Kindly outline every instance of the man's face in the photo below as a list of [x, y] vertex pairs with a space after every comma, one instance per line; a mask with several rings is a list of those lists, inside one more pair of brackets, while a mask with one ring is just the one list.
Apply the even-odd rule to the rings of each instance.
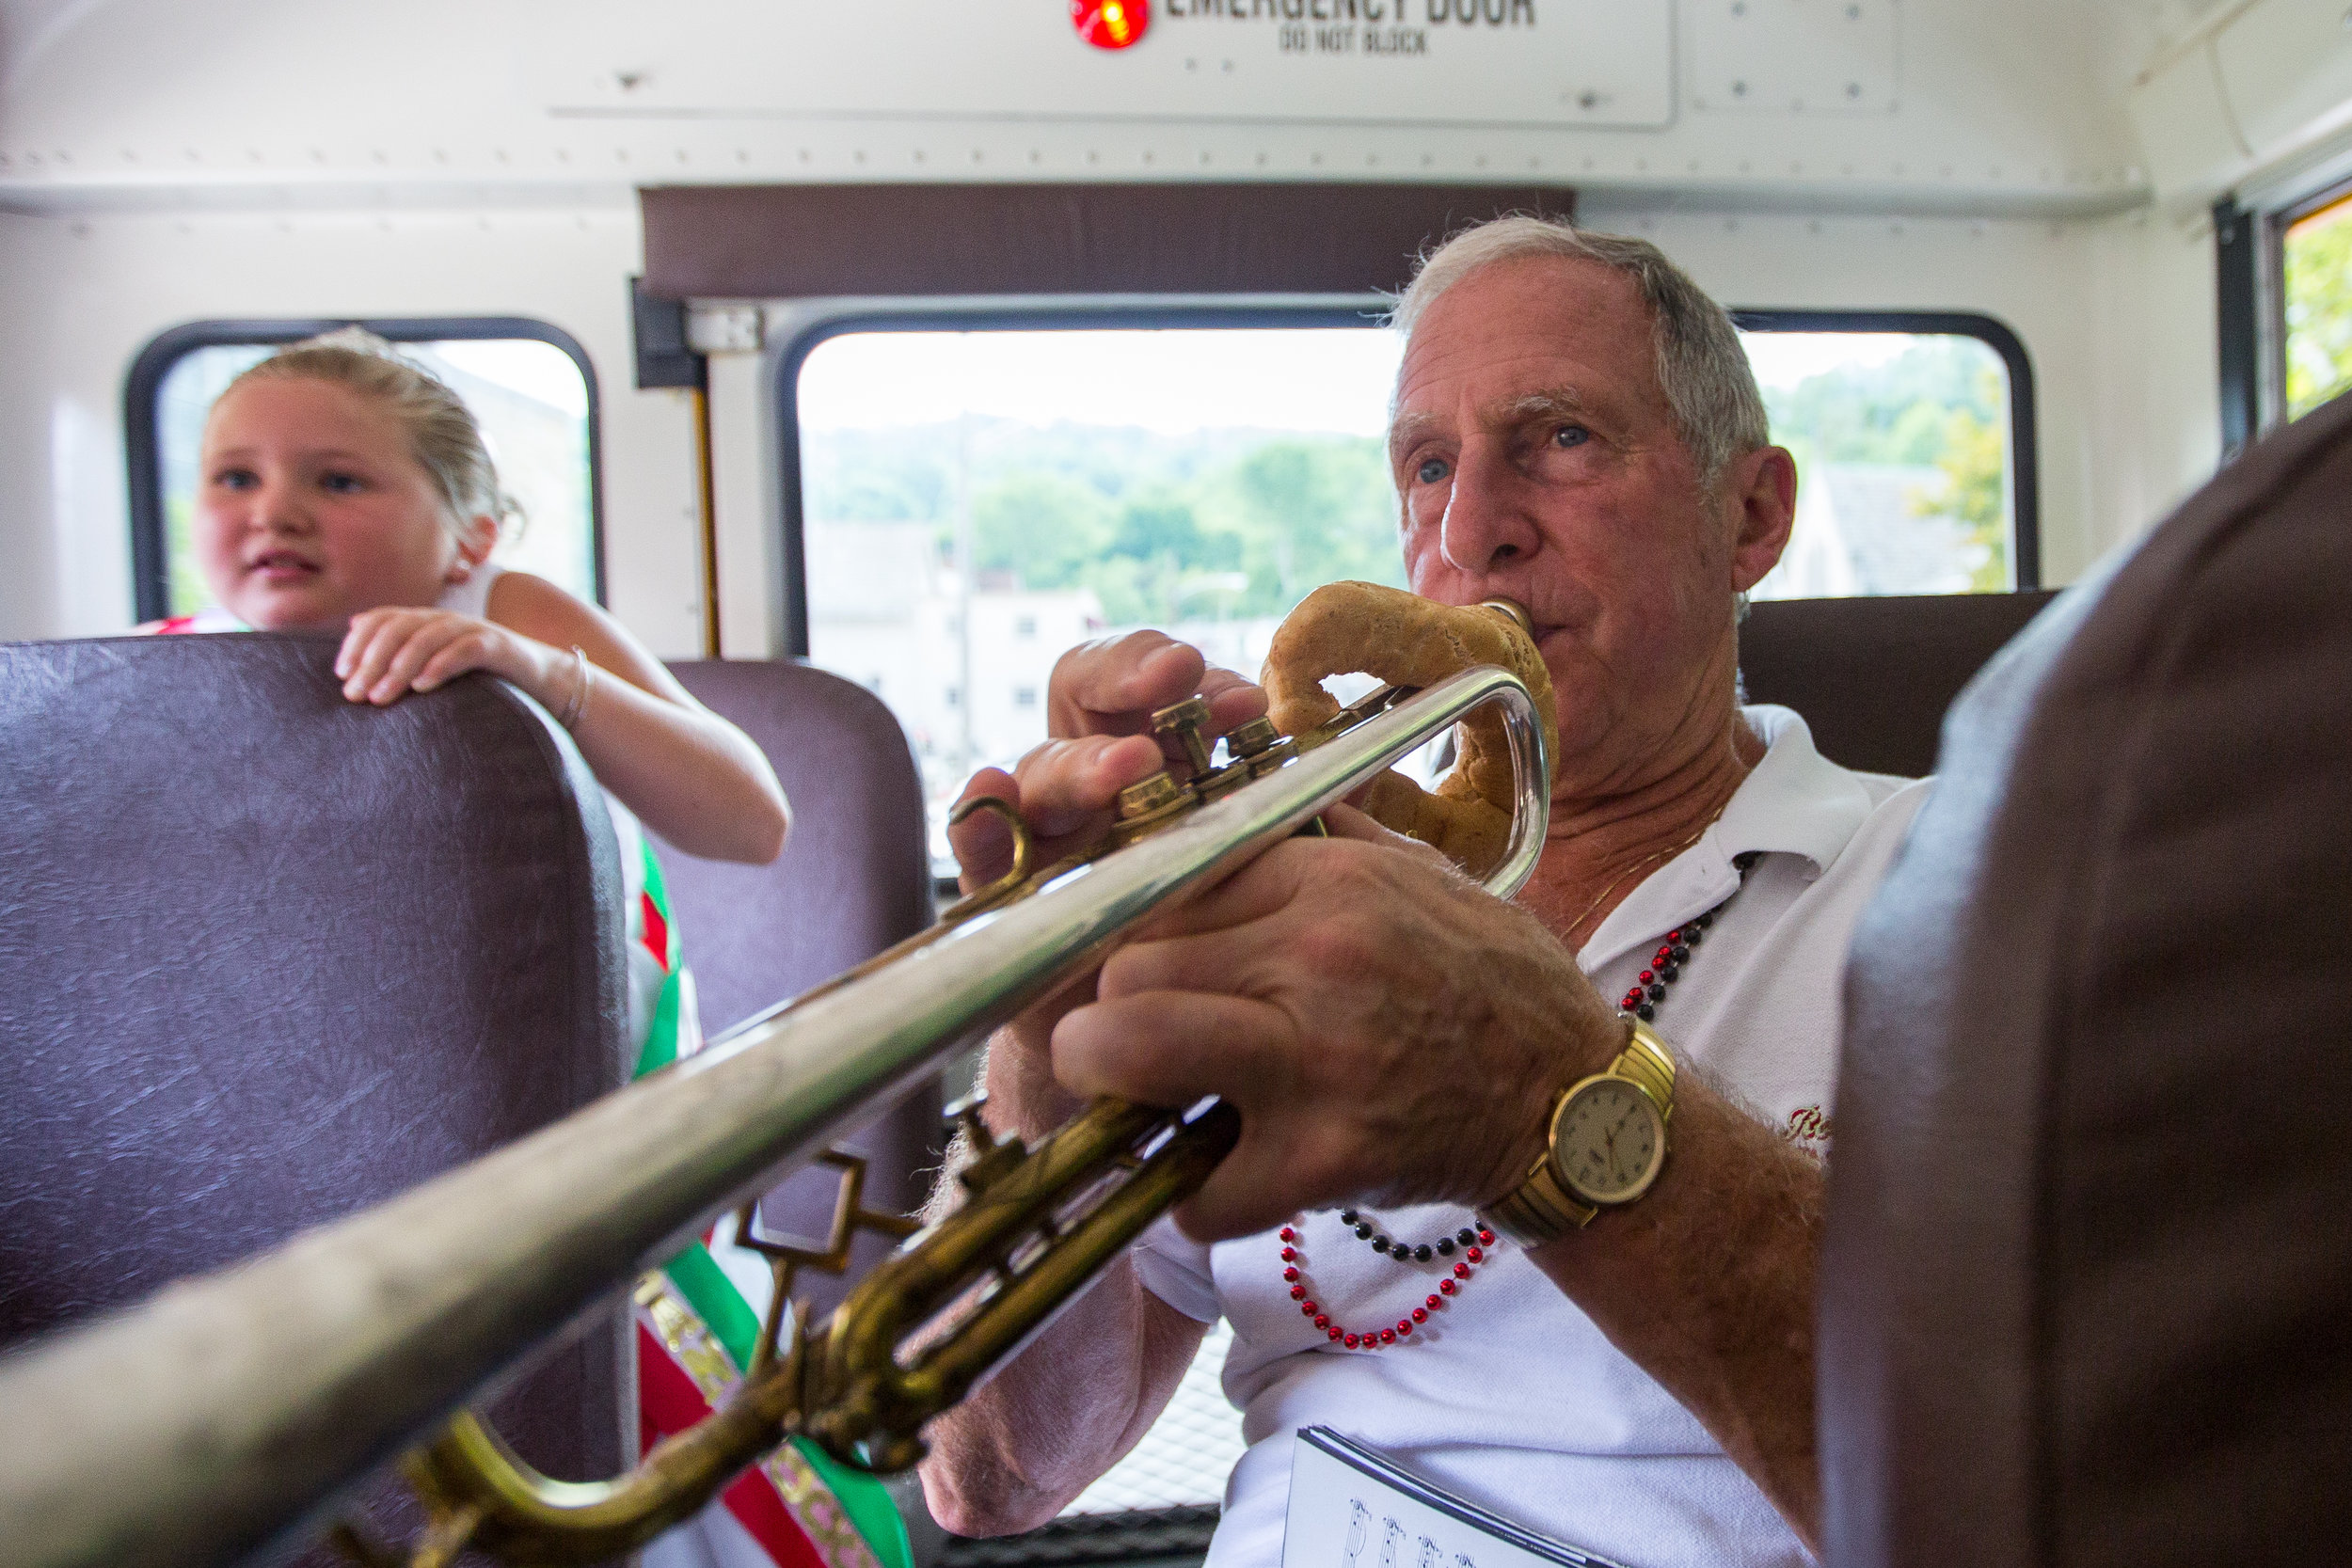
[[1504, 594], [1527, 606], [1557, 693], [1563, 791], [1633, 786], [1673, 761], [1684, 741], [1726, 721], [1734, 655], [1731, 600], [1749, 551], [1734, 562], [1740, 505], [1710, 505], [1657, 379], [1650, 314], [1632, 279], [1595, 262], [1536, 257], [1488, 265], [1441, 294], [1417, 325], [1400, 370], [1390, 442], [1391, 467], [1401, 498], [1404, 560], [1415, 593], [1454, 605]]

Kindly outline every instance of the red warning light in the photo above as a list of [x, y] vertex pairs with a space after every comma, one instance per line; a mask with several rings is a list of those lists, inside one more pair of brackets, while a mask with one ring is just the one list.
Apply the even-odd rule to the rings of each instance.
[[1086, 42], [1105, 50], [1123, 49], [1141, 40], [1150, 23], [1150, 0], [1069, 0], [1073, 24]]

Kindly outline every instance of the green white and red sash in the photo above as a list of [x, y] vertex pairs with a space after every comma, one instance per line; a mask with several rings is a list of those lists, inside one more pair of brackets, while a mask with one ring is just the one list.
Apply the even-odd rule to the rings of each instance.
[[[696, 1534], [707, 1560], [725, 1568], [911, 1568], [911, 1551], [902, 1522], [886, 1489], [870, 1475], [840, 1465], [813, 1444], [795, 1438], [739, 1478], [703, 1515], [679, 1530]], [[705, 1418], [737, 1384], [757, 1343], [761, 1315], [712, 1252], [731, 1250], [731, 1220], [642, 1279], [633, 1294], [639, 1354], [641, 1436], [644, 1449]], [[702, 1037], [659, 863], [634, 817], [615, 805], [614, 821], [621, 842], [628, 922], [632, 1023], [643, 1029], [637, 1076], [655, 1071], [701, 1048]], [[647, 1568], [662, 1568], [662, 1543], [646, 1552]]]

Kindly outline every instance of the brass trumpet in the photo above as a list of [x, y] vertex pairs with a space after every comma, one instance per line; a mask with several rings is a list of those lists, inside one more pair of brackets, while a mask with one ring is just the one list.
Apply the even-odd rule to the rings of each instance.
[[[1549, 763], [1527, 689], [1504, 671], [1479, 667], [1419, 691], [1384, 688], [1306, 736], [1280, 738], [1263, 720], [1214, 742], [1197, 700], [1155, 717], [1190, 764], [1129, 789], [1103, 844], [1041, 868], [1016, 820], [1014, 866], [908, 942], [745, 1025], [725, 1040], [458, 1171], [240, 1267], [181, 1288], [0, 1369], [0, 1537], [25, 1567], [221, 1563], [317, 1529], [336, 1493], [472, 1398], [516, 1358], [723, 1211], [774, 1180], [857, 1126], [862, 1108], [911, 1085], [985, 1033], [1098, 963], [1126, 930], [1154, 910], [1211, 885], [1480, 706], [1500, 704], [1517, 781], [1513, 834], [1486, 885], [1507, 897], [1533, 870], [1547, 827]], [[775, 1248], [779, 1287], [753, 1365], [722, 1408], [611, 1482], [559, 1482], [534, 1473], [469, 1414], [403, 1464], [432, 1521], [414, 1551], [389, 1555], [338, 1531], [361, 1560], [432, 1568], [474, 1548], [516, 1563], [592, 1562], [650, 1541], [790, 1435], [805, 1434], [848, 1462], [888, 1471], [920, 1457], [920, 1426], [960, 1399], [1160, 1215], [1197, 1188], [1239, 1135], [1238, 1116], [1217, 1102], [1177, 1112], [1102, 1101], [1039, 1146], [992, 1142], [971, 1115], [963, 1207], [906, 1243], [818, 1325], [787, 1309], [794, 1270], [846, 1262], [849, 1233], [863, 1227], [902, 1236], [912, 1225], [860, 1209], [853, 1161], [825, 1249]]]

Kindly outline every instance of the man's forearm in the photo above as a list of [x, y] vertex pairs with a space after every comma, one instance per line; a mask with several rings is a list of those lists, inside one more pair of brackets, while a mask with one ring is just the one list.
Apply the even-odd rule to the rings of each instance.
[[932, 1516], [961, 1535], [993, 1535], [1033, 1528], [1053, 1518], [1140, 1438], [1171, 1396], [1200, 1344], [1204, 1329], [1150, 1294], [1122, 1258], [1001, 1371], [926, 1429], [930, 1449], [920, 1470]]
[[[991, 1535], [1032, 1528], [1053, 1517], [1140, 1437], [1169, 1398], [1196, 1352], [1204, 1329], [1145, 1291], [1128, 1259], [1120, 1259], [1016, 1357], [925, 1432], [931, 1449], [920, 1471], [932, 1515], [960, 1535]], [[1063, 1119], [1076, 1101], [1033, 1069], [1041, 1058], [1010, 1043], [993, 1051], [983, 1078], [990, 1097], [985, 1117], [995, 1134], [1036, 1137]], [[959, 1160], [951, 1157], [925, 1215], [934, 1221], [954, 1210]]]
[[1745, 1115], [1693, 1073], [1685, 1073], [1677, 1087], [1670, 1160], [1650, 1193], [1623, 1212], [1604, 1213], [1591, 1225], [1530, 1255], [1618, 1348], [1692, 1411], [1810, 1547], [1818, 1544], [1820, 1485], [1815, 1431], [1815, 1314], [1825, 1179], [1820, 1164]]

